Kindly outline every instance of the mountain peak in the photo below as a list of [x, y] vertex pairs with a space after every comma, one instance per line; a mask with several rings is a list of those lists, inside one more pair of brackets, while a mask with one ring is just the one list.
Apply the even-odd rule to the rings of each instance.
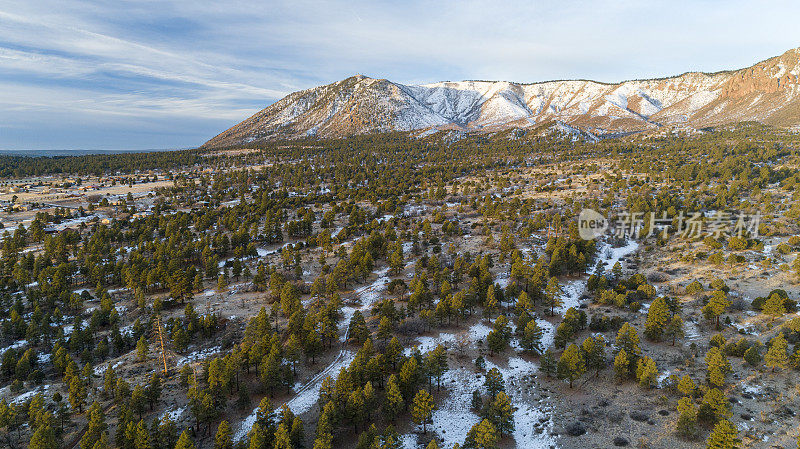
[[462, 131], [484, 132], [512, 128], [534, 127], [546, 123], [555, 122], [599, 136], [654, 130], [666, 125], [697, 128], [741, 121], [757, 121], [779, 126], [794, 127], [800, 125], [800, 48], [796, 48], [743, 69], [711, 73], [689, 72], [674, 77], [627, 81], [613, 84], [584, 80], [566, 80], [524, 84], [505, 81], [448, 81], [419, 85], [406, 85], [358, 74], [334, 83], [293, 93], [210, 140], [204, 147], [241, 145], [254, 141], [312, 136], [336, 137], [377, 132], [456, 129]]

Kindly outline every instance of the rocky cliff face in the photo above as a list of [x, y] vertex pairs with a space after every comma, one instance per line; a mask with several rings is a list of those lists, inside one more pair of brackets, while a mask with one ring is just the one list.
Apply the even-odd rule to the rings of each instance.
[[794, 49], [744, 69], [707, 74], [694, 72], [668, 78], [628, 81], [612, 84], [583, 80], [554, 81], [530, 84], [480, 81], [445, 82], [423, 85], [408, 85], [357, 75], [341, 81], [291, 94], [210, 140], [204, 147], [221, 147], [263, 140], [312, 136], [335, 137], [378, 132], [454, 129], [464, 131], [489, 131], [536, 126], [547, 122], [556, 122], [597, 135], [653, 130], [667, 125], [696, 128], [750, 120], [786, 127], [800, 126], [800, 49]]

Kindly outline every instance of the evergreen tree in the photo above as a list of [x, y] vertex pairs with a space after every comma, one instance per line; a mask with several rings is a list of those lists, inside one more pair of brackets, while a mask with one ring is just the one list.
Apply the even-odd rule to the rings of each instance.
[[389, 418], [394, 422], [404, 408], [404, 401], [398, 383], [396, 375], [392, 374], [387, 381], [386, 386], [386, 400], [384, 406], [384, 410]]
[[784, 298], [776, 292], [771, 294], [765, 302], [762, 309], [763, 313], [770, 316], [773, 322], [776, 317], [779, 317], [786, 313], [786, 309], [784, 303]]
[[59, 447], [55, 432], [49, 422], [38, 425], [32, 435], [28, 444], [28, 449], [58, 449]]
[[786, 367], [788, 360], [787, 352], [788, 344], [782, 333], [780, 333], [771, 340], [769, 348], [764, 358], [767, 368], [770, 368], [774, 372], [776, 368], [783, 369]]
[[741, 441], [738, 437], [738, 430], [728, 419], [721, 419], [714, 427], [706, 442], [706, 449], [734, 449], [738, 448]]
[[544, 372], [547, 377], [552, 377], [556, 375], [557, 367], [557, 361], [555, 357], [555, 353], [553, 352], [552, 348], [547, 348], [541, 358], [540, 363], [540, 369]]
[[587, 370], [595, 371], [595, 375], [599, 376], [600, 371], [606, 366], [605, 344], [605, 340], [601, 334], [597, 338], [590, 336], [585, 339], [581, 345], [581, 349], [585, 362]]
[[629, 377], [630, 373], [629, 369], [630, 361], [625, 350], [621, 349], [617, 354], [614, 360], [614, 366], [615, 376], [618, 381], [624, 381]]
[[724, 418], [730, 417], [730, 413], [729, 404], [722, 391], [716, 388], [709, 388], [703, 397], [698, 413], [698, 418], [702, 421], [708, 423], [712, 423]]
[[479, 423], [475, 424], [470, 430], [467, 435], [464, 445], [465, 448], [482, 449], [496, 449], [498, 444], [499, 438], [497, 431], [493, 424], [488, 419], [484, 419]]
[[431, 395], [426, 390], [422, 389], [414, 396], [412, 410], [412, 420], [417, 424], [423, 424], [423, 433], [427, 434], [427, 429], [426, 425], [432, 414], [435, 404]]
[[543, 331], [535, 319], [531, 319], [526, 325], [520, 338], [520, 344], [522, 348], [528, 351], [534, 351], [538, 353], [542, 352], [540, 345], [543, 334]]
[[219, 425], [215, 436], [214, 445], [214, 449], [232, 449], [233, 447], [232, 433], [230, 425], [227, 420], [222, 420]]
[[93, 402], [88, 411], [88, 422], [84, 433], [79, 442], [81, 449], [92, 449], [97, 442], [101, 440], [101, 438], [106, 432], [107, 427], [101, 406], [97, 402]]
[[148, 344], [143, 334], [136, 343], [137, 359], [140, 361], [146, 361], [148, 357]]
[[577, 345], [571, 344], [564, 352], [560, 358], [557, 365], [557, 373], [559, 379], [568, 379], [570, 388], [573, 386], [573, 382], [582, 376], [586, 370], [585, 362], [582, 354]]
[[761, 365], [763, 361], [759, 348], [759, 345], [754, 344], [745, 351], [743, 358], [749, 365], [753, 367], [757, 367]]
[[148, 429], [145, 425], [143, 420], [140, 420], [137, 424], [135, 430], [134, 445], [133, 445], [135, 449], [150, 449], [150, 445]]
[[87, 393], [84, 383], [79, 376], [76, 375], [72, 377], [69, 383], [69, 402], [73, 409], [77, 410], [79, 414], [82, 413], [82, 409], [86, 401]]
[[697, 386], [688, 374], [684, 374], [684, 376], [680, 380], [677, 386], [678, 391], [682, 394], [690, 397], [694, 396]]
[[511, 333], [508, 327], [508, 320], [505, 316], [501, 315], [494, 322], [493, 330], [487, 335], [487, 344], [490, 350], [490, 355], [492, 355], [496, 352], [503, 352], [507, 347], [511, 337]]
[[499, 392], [495, 398], [490, 404], [487, 416], [500, 434], [510, 434], [514, 429], [514, 419], [513, 414], [514, 410], [508, 395], [503, 392]]
[[703, 313], [706, 318], [710, 320], [712, 319], [716, 319], [716, 325], [719, 329], [719, 320], [722, 313], [730, 307], [731, 303], [727, 296], [726, 292], [722, 290], [715, 290], [712, 294], [707, 305], [703, 309]]
[[175, 446], [175, 449], [195, 449], [194, 444], [185, 429], [181, 434]]
[[688, 397], [684, 397], [679, 400], [677, 407], [678, 417], [677, 426], [676, 426], [678, 434], [687, 438], [694, 438], [697, 434], [697, 418], [698, 412], [693, 400]]
[[639, 359], [637, 363], [637, 379], [641, 387], [646, 388], [651, 388], [656, 386], [658, 372], [655, 361], [651, 357], [645, 356]]
[[484, 387], [486, 388], [488, 393], [493, 400], [498, 393], [505, 390], [505, 386], [503, 377], [500, 371], [496, 368], [491, 368], [487, 373], [485, 377]]
[[707, 367], [707, 379], [710, 384], [717, 387], [723, 387], [725, 383], [725, 377], [732, 369], [729, 361], [725, 357], [722, 351], [719, 347], [713, 347], [706, 353], [705, 360]]
[[663, 297], [659, 297], [653, 300], [648, 311], [644, 333], [647, 338], [656, 341], [660, 341], [665, 331], [670, 319], [668, 306], [665, 299]]
[[274, 449], [293, 449], [293, 444], [290, 437], [290, 433], [285, 422], [281, 422], [278, 426], [275, 432], [274, 441]]
[[554, 309], [563, 305], [562, 291], [557, 278], [554, 276], [549, 279], [546, 287], [545, 294], [545, 305], [550, 308], [550, 315], [552, 316], [555, 314]]
[[682, 338], [686, 335], [683, 329], [683, 321], [679, 315], [675, 314], [669, 321], [666, 327], [665, 332], [665, 336], [671, 340], [671, 345], [674, 346], [677, 339]]
[[363, 316], [360, 311], [356, 310], [351, 318], [348, 329], [348, 336], [358, 344], [362, 344], [366, 341], [369, 336], [369, 332], [367, 328], [366, 323]]

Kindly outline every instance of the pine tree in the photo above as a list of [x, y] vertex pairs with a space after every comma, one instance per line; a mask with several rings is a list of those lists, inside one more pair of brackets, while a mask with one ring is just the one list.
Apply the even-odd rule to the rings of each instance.
[[505, 391], [505, 386], [503, 377], [500, 371], [496, 368], [492, 368], [486, 373], [484, 385], [493, 401], [498, 392]]
[[665, 299], [662, 297], [658, 297], [652, 301], [647, 316], [644, 333], [647, 338], [654, 341], [660, 341], [665, 331], [670, 318], [669, 315], [669, 309]]
[[698, 412], [692, 399], [688, 397], [684, 397], [679, 400], [677, 407], [678, 416], [677, 429], [678, 434], [689, 439], [697, 435], [697, 418]]
[[397, 416], [401, 413], [404, 408], [404, 401], [398, 383], [396, 375], [392, 374], [387, 381], [386, 386], [386, 400], [384, 406], [384, 410], [392, 422], [396, 421]]
[[488, 414], [490, 419], [497, 430], [501, 435], [506, 434], [510, 434], [514, 429], [514, 419], [513, 414], [514, 410], [508, 395], [500, 391], [490, 405]]
[[[256, 422], [251, 429], [248, 435], [249, 437], [249, 449], [262, 449], [268, 447], [265, 432], [261, 424]], [[193, 445], [190, 449], [194, 449]]]
[[142, 419], [137, 424], [135, 429], [134, 448], [137, 449], [150, 449], [150, 445], [149, 436], [148, 430]]
[[419, 366], [416, 357], [410, 357], [403, 365], [398, 376], [399, 384], [404, 397], [408, 400], [412, 400], [414, 393], [421, 380], [421, 375]]
[[599, 376], [600, 371], [606, 366], [605, 341], [602, 335], [601, 335], [596, 338], [589, 336], [582, 343], [581, 348], [586, 365], [587, 370], [595, 371], [595, 375]]
[[37, 427], [30, 439], [28, 446], [29, 449], [58, 449], [59, 445], [54, 431], [52, 427], [49, 423], [43, 423]]
[[465, 447], [473, 447], [477, 449], [496, 449], [498, 443], [499, 437], [496, 429], [492, 423], [487, 419], [483, 419], [480, 423], [475, 424], [468, 433], [465, 442]]
[[[89, 449], [106, 449], [112, 446], [108, 440], [108, 436], [107, 433], [103, 433], [100, 439]], [[174, 447], [175, 445], [173, 444], [169, 446], [167, 447]]]
[[161, 395], [161, 378], [155, 373], [153, 373], [148, 384], [146, 391], [146, 396], [150, 406], [150, 409], [153, 410], [154, 406], [158, 401]]
[[571, 344], [563, 353], [558, 362], [557, 367], [558, 379], [568, 379], [570, 388], [573, 386], [573, 382], [582, 376], [586, 372], [585, 362], [582, 354], [577, 345]]
[[783, 297], [776, 292], [771, 294], [766, 301], [763, 306], [762, 311], [765, 314], [770, 316], [772, 322], [777, 317], [779, 317], [786, 313], [786, 310]]
[[683, 329], [683, 321], [679, 315], [675, 314], [670, 320], [666, 327], [665, 332], [666, 337], [671, 340], [671, 345], [674, 346], [677, 338], [684, 338], [685, 333]]
[[143, 334], [138, 341], [136, 345], [137, 357], [139, 361], [146, 361], [148, 357], [148, 344]]
[[725, 383], [725, 377], [732, 369], [729, 361], [727, 360], [719, 347], [711, 347], [704, 358], [707, 366], [707, 377], [709, 384], [718, 387], [723, 387]]
[[227, 420], [222, 420], [219, 425], [215, 436], [214, 449], [232, 449], [233, 446], [232, 433], [230, 425]]
[[493, 330], [487, 335], [487, 344], [490, 350], [490, 356], [495, 352], [501, 352], [507, 348], [511, 337], [511, 332], [508, 327], [508, 320], [505, 316], [501, 315], [494, 321]]
[[195, 449], [194, 444], [185, 429], [181, 434], [175, 446], [175, 449]]
[[350, 392], [348, 396], [346, 410], [346, 415], [353, 424], [355, 433], [366, 417], [365, 403], [362, 391], [359, 389], [355, 390]]
[[615, 279], [619, 280], [622, 276], [622, 267], [619, 261], [617, 261], [612, 268], [612, 275]]
[[427, 429], [426, 425], [432, 414], [435, 404], [430, 394], [422, 388], [415, 396], [413, 400], [412, 413], [412, 418], [415, 423], [423, 425], [423, 433], [427, 434]]
[[292, 443], [294, 447], [303, 447], [303, 440], [304, 428], [303, 423], [300, 417], [296, 416], [293, 420], [291, 425], [290, 434], [290, 438]]
[[140, 419], [145, 410], [146, 398], [144, 390], [140, 385], [136, 385], [131, 393], [131, 397], [129, 403], [132, 411], [138, 415]]
[[656, 385], [658, 372], [655, 361], [651, 358], [647, 356], [643, 356], [637, 362], [637, 379], [641, 387], [646, 388], [651, 388]]
[[622, 326], [618, 332], [616, 339], [617, 348], [625, 351], [632, 362], [640, 355], [641, 351], [640, 346], [639, 348], [640, 340], [636, 328], [626, 322]]
[[780, 333], [771, 340], [769, 348], [764, 359], [766, 366], [774, 372], [776, 368], [785, 369], [788, 361], [787, 351], [788, 344], [782, 333]]
[[741, 441], [738, 437], [738, 430], [728, 419], [722, 419], [716, 424], [706, 442], [706, 449], [733, 449], [738, 448]]
[[520, 339], [520, 344], [522, 348], [528, 351], [534, 351], [538, 353], [542, 352], [540, 347], [541, 339], [543, 335], [543, 331], [535, 319], [531, 319], [525, 326], [524, 330]]
[[430, 354], [432, 361], [433, 374], [437, 381], [437, 390], [440, 390], [441, 378], [448, 369], [447, 352], [445, 348], [442, 344], [438, 344], [437, 346]]
[[348, 329], [348, 336], [352, 339], [358, 344], [363, 344], [369, 336], [369, 331], [367, 327], [363, 316], [360, 311], [356, 311], [351, 318]]
[[493, 313], [495, 313], [498, 307], [498, 303], [496, 297], [494, 285], [490, 285], [487, 289], [486, 299], [484, 305], [484, 313], [483, 311], [485, 317], [491, 317]]
[[548, 282], [546, 287], [545, 294], [546, 306], [550, 308], [550, 315], [553, 316], [554, 314], [554, 309], [563, 305], [562, 291], [557, 279], [554, 275]]
[[479, 390], [475, 389], [472, 393], [471, 400], [471, 404], [470, 404], [472, 409], [478, 411], [482, 410], [483, 406], [483, 399]]
[[72, 408], [78, 410], [79, 415], [81, 413], [87, 397], [87, 392], [83, 380], [77, 375], [72, 377], [69, 383], [69, 392], [68, 396], [70, 404]]
[[707, 305], [703, 309], [703, 314], [708, 319], [716, 319], [716, 325], [719, 329], [719, 320], [722, 313], [724, 313], [731, 304], [730, 300], [727, 298], [727, 294], [722, 290], [715, 290], [712, 294]]
[[724, 418], [728, 418], [730, 414], [729, 404], [722, 391], [716, 388], [709, 388], [704, 396], [698, 412], [699, 419], [707, 423], [711, 423]]
[[684, 374], [684, 375], [679, 382], [677, 386], [678, 391], [684, 395], [692, 397], [696, 391], [697, 387], [695, 383], [688, 374]]
[[274, 441], [274, 449], [293, 449], [293, 445], [290, 436], [286, 423], [281, 422], [275, 432]]
[[88, 421], [86, 430], [80, 440], [79, 444], [82, 449], [92, 449], [95, 443], [97, 443], [106, 432], [107, 427], [102, 409], [99, 403], [93, 402], [88, 411]]
[[552, 377], [556, 374], [557, 368], [557, 361], [555, 357], [555, 353], [553, 352], [552, 348], [547, 348], [541, 358], [540, 363], [540, 368], [542, 372], [544, 372], [547, 377]]
[[621, 349], [616, 356], [614, 360], [614, 364], [615, 376], [618, 381], [624, 381], [629, 377], [630, 373], [629, 369], [630, 361], [625, 350]]
[[754, 367], [760, 366], [763, 360], [759, 349], [759, 345], [754, 344], [745, 351], [743, 359], [751, 366]]

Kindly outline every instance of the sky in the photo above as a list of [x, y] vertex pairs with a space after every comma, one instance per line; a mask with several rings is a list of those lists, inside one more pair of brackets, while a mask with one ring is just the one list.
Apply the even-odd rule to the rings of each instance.
[[422, 83], [474, 79], [526, 82], [579, 78], [609, 82], [680, 74], [687, 71], [713, 71], [744, 67], [800, 46], [800, 1], [603, 1], [386, 1], [376, 0], [322, 1], [86, 0], [0, 0], [0, 150], [114, 150], [188, 148], [198, 145], [291, 92], [333, 82], [358, 73], [404, 83]]

